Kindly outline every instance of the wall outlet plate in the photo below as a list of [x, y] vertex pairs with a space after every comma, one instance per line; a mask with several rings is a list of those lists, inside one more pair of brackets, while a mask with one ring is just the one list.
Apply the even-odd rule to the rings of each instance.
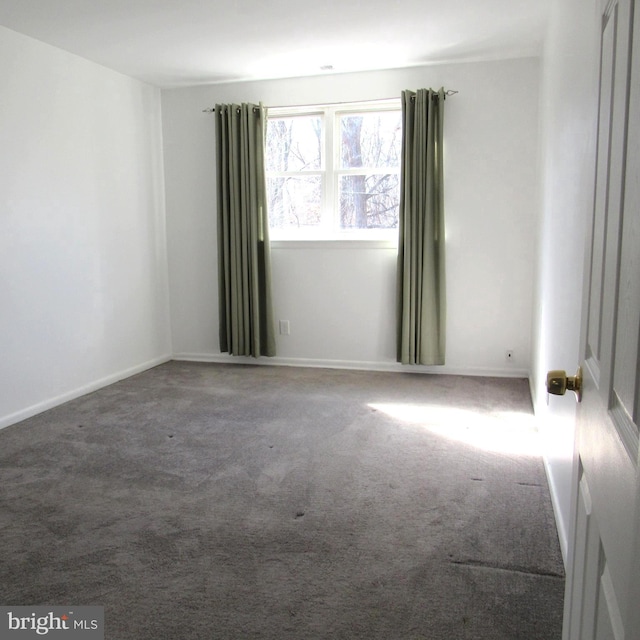
[[280, 335], [290, 335], [290, 322], [287, 320], [279, 320], [279, 331]]

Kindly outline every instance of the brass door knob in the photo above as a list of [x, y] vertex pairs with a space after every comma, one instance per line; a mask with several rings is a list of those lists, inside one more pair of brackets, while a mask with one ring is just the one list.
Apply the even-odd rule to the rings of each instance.
[[579, 367], [575, 376], [568, 376], [564, 370], [552, 370], [548, 372], [546, 384], [547, 392], [553, 395], [564, 395], [568, 389], [575, 393], [577, 402], [580, 402], [582, 398], [582, 369]]

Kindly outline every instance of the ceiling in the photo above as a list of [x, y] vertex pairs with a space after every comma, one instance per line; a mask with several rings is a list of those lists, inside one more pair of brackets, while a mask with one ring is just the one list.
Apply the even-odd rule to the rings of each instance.
[[404, 67], [436, 63], [524, 57], [540, 53], [550, 0], [235, 0], [223, 2], [216, 0], [0, 0], [0, 25], [68, 51], [125, 74], [161, 87], [168, 87]]

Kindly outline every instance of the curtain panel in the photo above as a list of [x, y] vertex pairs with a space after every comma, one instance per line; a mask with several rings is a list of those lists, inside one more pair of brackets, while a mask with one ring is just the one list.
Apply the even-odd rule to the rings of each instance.
[[275, 356], [275, 334], [272, 308], [271, 285], [271, 269], [264, 158], [264, 146], [266, 118], [262, 105], [246, 104], [218, 105], [214, 109], [216, 124], [217, 229], [218, 233], [219, 307], [219, 338], [221, 351], [244, 356]]
[[421, 89], [416, 92], [402, 91], [402, 111], [403, 127], [397, 282], [397, 361], [405, 364], [442, 365], [445, 361], [445, 320], [446, 316], [443, 166], [443, 125], [445, 94], [444, 90]]

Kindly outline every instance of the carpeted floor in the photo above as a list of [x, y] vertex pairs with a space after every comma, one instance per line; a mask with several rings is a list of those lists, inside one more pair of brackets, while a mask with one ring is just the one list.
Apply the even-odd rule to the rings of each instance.
[[518, 380], [171, 362], [0, 431], [0, 605], [103, 605], [108, 640], [208, 639], [529, 640], [560, 639], [564, 580], [562, 562], [542, 462], [536, 451], [527, 381]]

